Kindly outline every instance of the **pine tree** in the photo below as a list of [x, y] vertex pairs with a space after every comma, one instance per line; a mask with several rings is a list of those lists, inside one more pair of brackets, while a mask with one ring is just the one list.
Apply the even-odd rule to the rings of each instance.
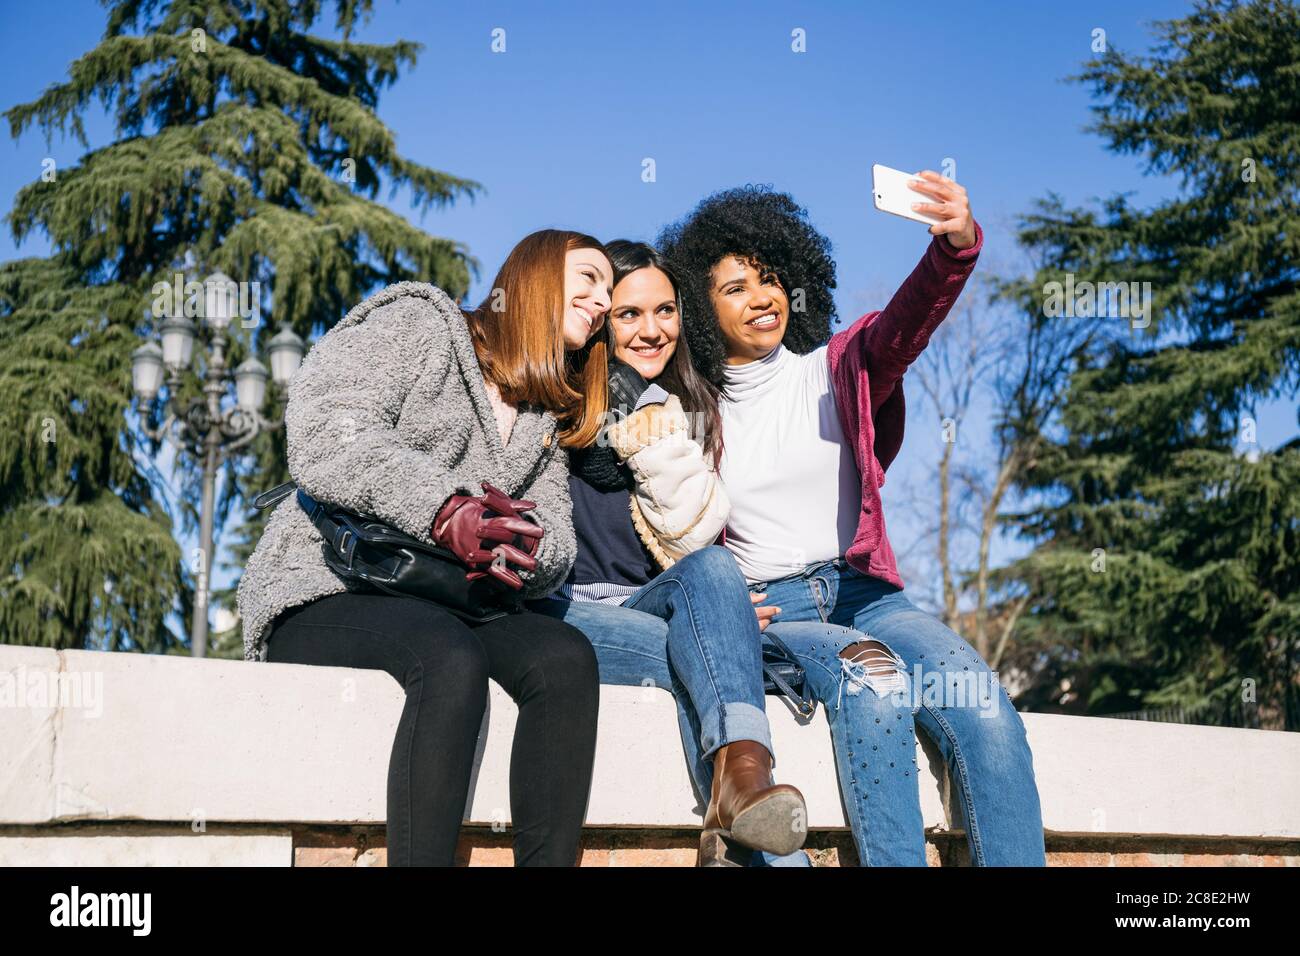
[[[1111, 151], [1142, 156], [1147, 174], [1178, 177], [1175, 198], [1144, 209], [1116, 196], [1100, 209], [1068, 209], [1054, 196], [1024, 221], [1020, 241], [1040, 257], [1041, 271], [1013, 293], [1042, 322], [1102, 323], [1108, 331], [1077, 356], [1063, 415], [1053, 428], [1022, 435], [1034, 444], [1035, 464], [1024, 486], [1038, 504], [1014, 523], [1039, 544], [1009, 575], [1028, 588], [1032, 610], [1021, 619], [1019, 634], [1042, 666], [1037, 707], [1061, 704], [1061, 689], [1070, 690], [1062, 709], [1101, 714], [1157, 707], [1245, 711], [1262, 725], [1296, 730], [1300, 647], [1300, 439], [1270, 451], [1253, 444], [1254, 413], [1260, 401], [1296, 398], [1300, 375], [1300, 9], [1282, 0], [1247, 3], [1200, 2], [1189, 16], [1157, 25], [1162, 39], [1148, 56], [1108, 52], [1087, 64], [1079, 79], [1093, 86], [1095, 124]], [[1150, 282], [1154, 308], [1148, 322], [1131, 306], [1125, 318], [1118, 289], [1099, 297], [1090, 317], [1080, 283]], [[1049, 306], [1069, 273], [1077, 292], [1073, 318]]]
[[[149, 457], [160, 449], [137, 429], [131, 410], [130, 354], [156, 330], [153, 289], [191, 261], [261, 287], [263, 321], [252, 329], [233, 323], [232, 367], [285, 323], [304, 338], [330, 327], [358, 300], [378, 285], [409, 279], [435, 282], [457, 298], [466, 291], [475, 263], [460, 243], [427, 234], [375, 200], [382, 183], [406, 191], [422, 213], [475, 194], [479, 184], [413, 163], [398, 153], [393, 135], [375, 115], [380, 91], [415, 61], [420, 45], [404, 41], [382, 46], [352, 42], [353, 30], [371, 14], [371, 0], [336, 0], [335, 39], [310, 33], [322, 12], [318, 0], [109, 0], [104, 40], [70, 66], [69, 80], [6, 112], [13, 137], [39, 126], [46, 138], [73, 135], [87, 151], [72, 169], [49, 169], [19, 192], [7, 221], [17, 242], [38, 231], [49, 237], [53, 254], [0, 264], [0, 630], [6, 643], [166, 651], [184, 643], [164, 622], [172, 610], [191, 613], [193, 575], [175, 540]], [[263, 433], [242, 459], [228, 459], [217, 529], [248, 495], [285, 478], [283, 436]], [[115, 141], [91, 150], [82, 120], [97, 101], [114, 117]], [[185, 528], [196, 525], [199, 475], [193, 462], [181, 459], [178, 475]], [[240, 530], [243, 553], [257, 540], [263, 518], [253, 517]], [[181, 393], [198, 395], [199, 381], [188, 372]], [[272, 389], [266, 415], [279, 414]]]

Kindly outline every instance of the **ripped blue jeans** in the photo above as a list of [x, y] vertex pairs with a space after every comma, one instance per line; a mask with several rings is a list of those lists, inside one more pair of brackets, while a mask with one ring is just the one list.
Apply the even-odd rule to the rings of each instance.
[[[782, 608], [771, 626], [804, 666], [813, 695], [826, 706], [842, 799], [862, 866], [927, 865], [916, 760], [916, 728], [934, 742], [946, 763], [961, 818], [952, 822], [965, 830], [972, 863], [979, 866], [1044, 866], [1045, 859], [1041, 808], [1023, 722], [996, 676], [974, 649], [946, 626], [911, 603], [898, 587], [856, 571], [841, 559], [812, 565], [784, 578], [751, 586], [751, 592], [766, 592], [764, 603]], [[797, 621], [821, 623], [821, 627], [777, 627]], [[852, 645], [851, 661], [839, 654]]]

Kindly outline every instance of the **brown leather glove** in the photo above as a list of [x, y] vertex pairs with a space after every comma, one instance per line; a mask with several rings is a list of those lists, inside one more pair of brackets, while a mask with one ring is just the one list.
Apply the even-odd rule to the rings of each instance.
[[440, 509], [431, 530], [433, 540], [453, 553], [468, 566], [467, 579], [474, 580], [490, 574], [513, 589], [522, 589], [523, 583], [517, 574], [507, 566], [507, 561], [524, 570], [534, 570], [537, 562], [532, 556], [544, 531], [538, 524], [522, 516], [523, 511], [536, 508], [532, 501], [512, 499], [486, 482], [482, 482], [484, 496], [453, 495]]

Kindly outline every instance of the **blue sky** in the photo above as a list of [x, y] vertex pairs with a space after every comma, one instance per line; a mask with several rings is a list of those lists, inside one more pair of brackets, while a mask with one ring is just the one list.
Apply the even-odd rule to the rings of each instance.
[[[1087, 133], [1089, 90], [1063, 80], [1092, 55], [1093, 29], [1105, 29], [1107, 43], [1125, 50], [1147, 50], [1151, 21], [1184, 15], [1190, 4], [1170, 1], [1067, 3], [1018, 2], [953, 4], [748, 2], [623, 4], [378, 2], [376, 15], [358, 36], [364, 41], [416, 40], [426, 45], [417, 66], [384, 94], [379, 110], [408, 158], [484, 183], [479, 200], [419, 218], [400, 194], [389, 204], [431, 232], [464, 241], [483, 266], [470, 298], [480, 296], [509, 248], [526, 233], [549, 225], [580, 229], [601, 237], [649, 238], [713, 190], [750, 182], [768, 183], [793, 194], [832, 241], [839, 270], [838, 308], [843, 319], [880, 307], [917, 261], [928, 239], [923, 227], [874, 211], [869, 196], [871, 164], [934, 169], [951, 157], [986, 233], [985, 268], [1015, 263], [1014, 218], [1051, 190], [1076, 205], [1123, 190], [1151, 203], [1172, 192], [1173, 182], [1142, 177], [1138, 159], [1104, 152], [1100, 139]], [[60, 0], [56, 29], [47, 4], [7, 5], [0, 45], [5, 109], [66, 78], [68, 63], [95, 45], [103, 32], [104, 10], [91, 0]], [[17, 190], [36, 177], [46, 155], [67, 167], [82, 154], [76, 142], [29, 135], [0, 143], [0, 202], [7, 211]], [[912, 399], [911, 434], [884, 490], [894, 496], [928, 482], [938, 445], [917, 428], [919, 400]], [[1294, 406], [1272, 405], [1260, 414], [1260, 443], [1271, 448], [1295, 434]], [[891, 536], [902, 551], [915, 539], [924, 520], [900, 500], [890, 508]], [[47, 252], [39, 236], [17, 249], [6, 230], [0, 236], [0, 259]], [[93, 103], [87, 127], [98, 146], [111, 130]], [[807, 52], [792, 52], [792, 30], [804, 30]], [[505, 53], [492, 53], [493, 30], [504, 29]], [[656, 181], [642, 181], [643, 160], [654, 159]]]

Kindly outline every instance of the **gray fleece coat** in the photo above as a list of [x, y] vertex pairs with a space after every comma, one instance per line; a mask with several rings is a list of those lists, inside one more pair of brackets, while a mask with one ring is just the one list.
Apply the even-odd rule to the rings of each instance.
[[[426, 542], [436, 513], [453, 493], [482, 495], [480, 481], [487, 480], [513, 497], [535, 501], [533, 516], [544, 528], [533, 572], [521, 572], [526, 599], [551, 593], [566, 578], [577, 553], [567, 481], [567, 455], [560, 447], [552, 414], [521, 406], [507, 446], [503, 447], [464, 316], [443, 291], [428, 283], [404, 282], [386, 287], [355, 307], [311, 349], [290, 385], [285, 416], [288, 464], [291, 477], [314, 498], [375, 516]], [[237, 594], [247, 661], [267, 660], [266, 637], [273, 619], [285, 609], [349, 589], [323, 562], [321, 537], [292, 495], [277, 505], [255, 550], [246, 563]]]

